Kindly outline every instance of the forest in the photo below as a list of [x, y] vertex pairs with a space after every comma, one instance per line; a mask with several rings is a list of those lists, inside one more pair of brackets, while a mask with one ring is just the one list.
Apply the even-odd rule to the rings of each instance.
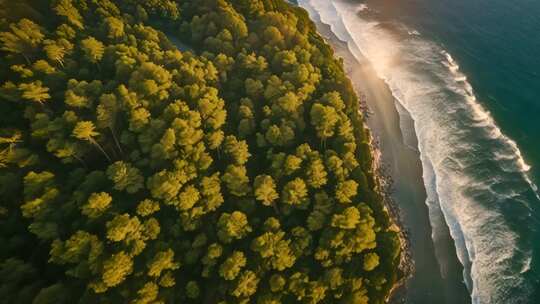
[[0, 1], [0, 268], [0, 302], [5, 304], [142, 303], [383, 303], [399, 277], [400, 241], [385, 208], [374, 169], [369, 130], [365, 126], [358, 99], [340, 61], [316, 31], [306, 12], [281, 0], [66, 0]]

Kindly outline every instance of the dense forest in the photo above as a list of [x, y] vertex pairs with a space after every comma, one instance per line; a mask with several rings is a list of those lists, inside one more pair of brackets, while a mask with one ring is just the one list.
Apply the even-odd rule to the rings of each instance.
[[306, 12], [281, 0], [43, 0], [0, 1], [0, 303], [141, 303], [383, 303], [399, 276], [400, 240], [385, 209], [374, 171], [369, 131], [364, 125], [357, 98], [340, 62], [316, 31]]

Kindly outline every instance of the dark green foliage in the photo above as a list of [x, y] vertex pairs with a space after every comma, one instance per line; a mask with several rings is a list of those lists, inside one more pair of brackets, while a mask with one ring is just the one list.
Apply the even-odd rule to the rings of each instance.
[[0, 240], [0, 298], [3, 303], [346, 303], [382, 303], [395, 280], [400, 251], [399, 242], [376, 189], [368, 132], [358, 111], [357, 98], [339, 62], [318, 34], [305, 12], [280, 0], [125, 1], [115, 0], [47, 0], [24, 13], [34, 2], [7, 1], [17, 14], [0, 23]]

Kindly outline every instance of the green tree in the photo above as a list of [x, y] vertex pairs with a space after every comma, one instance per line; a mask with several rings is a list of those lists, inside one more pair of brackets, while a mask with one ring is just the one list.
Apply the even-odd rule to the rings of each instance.
[[335, 290], [339, 288], [345, 283], [345, 279], [343, 276], [343, 269], [336, 267], [325, 270], [324, 281], [326, 282], [330, 289]]
[[196, 281], [189, 281], [186, 286], [186, 291], [187, 297], [191, 299], [195, 299], [199, 297], [200, 293], [200, 290], [198, 285]]
[[204, 203], [204, 207], [206, 211], [213, 211], [221, 205], [225, 201], [221, 193], [221, 188], [220, 181], [218, 173], [216, 173], [211, 176], [203, 178], [200, 183], [200, 191], [202, 195]]
[[107, 33], [107, 37], [110, 39], [116, 39], [120, 38], [124, 36], [124, 25], [123, 21], [117, 18], [110, 16], [112, 17], [109, 17], [105, 18], [105, 26]]
[[222, 255], [223, 251], [223, 247], [216, 243], [212, 243], [214, 244], [209, 245], [207, 251], [205, 255], [202, 259], [202, 263], [204, 266], [204, 268], [202, 272], [202, 276], [206, 278], [209, 277], [213, 268], [217, 263], [217, 259]]
[[305, 183], [301, 178], [296, 178], [286, 184], [283, 189], [281, 194], [282, 202], [289, 205], [302, 205], [307, 202], [307, 197], [308, 191]]
[[158, 202], [153, 201], [149, 199], [145, 199], [138, 204], [136, 210], [138, 215], [143, 217], [148, 216], [149, 216], [160, 210], [160, 207]]
[[373, 253], [369, 253], [365, 254], [363, 262], [363, 269], [366, 271], [371, 271], [376, 268], [379, 264], [380, 259], [377, 253], [371, 252]]
[[273, 274], [270, 278], [269, 282], [270, 286], [272, 292], [277, 292], [282, 291], [286, 284], [286, 282], [285, 278], [281, 275], [277, 274]]
[[160, 277], [163, 271], [168, 270], [174, 270], [179, 268], [180, 264], [174, 261], [174, 253], [172, 249], [167, 249], [166, 251], [162, 251], [157, 253], [147, 265], [148, 269], [148, 275], [151, 277]]
[[250, 191], [249, 182], [249, 178], [247, 175], [247, 171], [245, 167], [241, 166], [229, 165], [226, 170], [225, 174], [223, 175], [222, 179], [226, 185], [231, 194], [235, 195], [240, 197], [246, 195]]
[[279, 29], [274, 26], [269, 26], [264, 30], [263, 35], [264, 40], [271, 45], [280, 46], [284, 45], [284, 38]]
[[73, 5], [72, 0], [59, 0], [54, 8], [56, 14], [65, 18], [70, 24], [75, 26], [79, 29], [84, 29], [84, 21], [77, 8]]
[[307, 178], [306, 180], [308, 184], [312, 187], [316, 189], [320, 188], [327, 183], [327, 173], [324, 164], [320, 158], [316, 158], [310, 162], [306, 171]]
[[220, 265], [219, 272], [220, 276], [226, 280], [230, 281], [235, 279], [241, 270], [246, 264], [246, 259], [243, 253], [239, 251], [235, 251]]
[[139, 238], [141, 230], [141, 223], [137, 217], [130, 217], [129, 214], [123, 214], [121, 215], [116, 215], [112, 220], [108, 221], [106, 225], [107, 229], [107, 237], [110, 241], [117, 242]]
[[103, 263], [103, 271], [101, 277], [101, 281], [92, 287], [96, 293], [103, 292], [108, 288], [116, 286], [123, 282], [133, 271], [133, 262], [132, 258], [123, 251], [121, 251], [113, 255]]
[[102, 147], [94, 138], [100, 134], [95, 131], [95, 125], [90, 121], [81, 121], [77, 123], [72, 132], [72, 136], [80, 140], [87, 141], [89, 142], [99, 149], [107, 159], [110, 163], [112, 160]]
[[339, 111], [341, 111], [345, 109], [345, 105], [341, 97], [339, 92], [335, 91], [325, 93], [321, 99], [321, 101], [325, 104], [334, 108]]
[[41, 104], [48, 99], [52, 98], [49, 93], [49, 88], [43, 86], [42, 81], [37, 81], [30, 83], [21, 83], [18, 87], [21, 92], [21, 96], [25, 99]]
[[282, 271], [293, 266], [296, 259], [290, 247], [290, 240], [284, 240], [285, 233], [281, 230], [276, 233], [272, 232], [267, 232], [253, 240], [251, 244], [251, 249], [259, 254], [261, 258], [265, 259], [269, 265], [270, 268], [275, 270]]
[[[400, 258], [400, 241], [391, 219], [386, 215], [379, 190], [369, 186], [377, 182], [371, 167], [370, 131], [365, 128], [357, 97], [341, 65], [304, 12], [281, 0], [188, 1], [156, 0], [142, 1], [82, 0], [56, 0], [34, 6], [23, 0], [4, 2], [10, 17], [0, 21], [0, 52], [3, 57], [0, 90], [0, 112], [4, 114], [0, 129], [0, 202], [0, 277], [0, 298], [15, 303], [127, 302], [139, 304], [185, 302], [228, 302], [270, 304], [286, 302], [319, 303], [383, 303], [401, 274], [396, 269]], [[27, 11], [34, 21], [19, 17], [24, 8], [39, 7], [39, 11]], [[32, 243], [40, 250], [28, 254]]]
[[156, 199], [162, 199], [168, 201], [175, 199], [183, 185], [182, 181], [172, 172], [164, 170], [157, 173], [150, 177], [147, 181], [147, 187], [151, 192], [152, 196]]
[[67, 52], [67, 50], [62, 46], [54, 42], [53, 42], [44, 46], [43, 48], [46, 54], [48, 59], [59, 64], [63, 67], [64, 67], [64, 58]]
[[249, 226], [247, 218], [245, 214], [239, 211], [235, 211], [230, 214], [228, 213], [222, 213], [217, 224], [218, 226], [218, 232], [217, 234], [220, 240], [225, 243], [229, 243], [235, 239], [241, 239], [247, 235], [253, 229]]
[[123, 151], [117, 138], [115, 132], [115, 128], [117, 120], [117, 114], [119, 110], [118, 100], [114, 94], [105, 94], [100, 97], [100, 102], [96, 109], [97, 118], [96, 121], [96, 126], [101, 129], [109, 128], [112, 135], [116, 146], [119, 152], [123, 154]]
[[65, 92], [65, 98], [64, 102], [68, 105], [75, 108], [88, 108], [92, 106], [92, 104], [90, 100], [87, 96], [82, 95], [78, 95], [72, 90], [70, 89]]
[[45, 60], [39, 59], [41, 60], [36, 61], [32, 66], [35, 72], [47, 75], [51, 75], [55, 73], [56, 72], [56, 68], [52, 66]]
[[316, 231], [322, 229], [324, 226], [327, 218], [325, 214], [318, 210], [314, 210], [316, 211], [311, 212], [307, 219], [307, 227], [312, 231]]
[[206, 134], [205, 137], [207, 145], [207, 147], [211, 150], [219, 149], [224, 139], [224, 132], [220, 130], [219, 131], [211, 132]]
[[171, 87], [172, 83], [172, 74], [163, 67], [150, 62], [144, 62], [132, 73], [129, 82], [130, 88], [134, 88], [137, 93], [143, 96], [152, 97], [156, 97], [157, 100], [163, 100], [168, 98], [168, 94], [167, 89]]
[[66, 271], [69, 276], [76, 278], [80, 278], [90, 271], [96, 272], [97, 273], [100, 268], [101, 263], [97, 263], [98, 259], [102, 258], [103, 250], [103, 244], [95, 235], [79, 230], [72, 235], [65, 241], [57, 239], [52, 242], [50, 252], [50, 262], [60, 265], [66, 265], [71, 264], [76, 266]]
[[101, 42], [97, 40], [93, 37], [89, 37], [81, 41], [81, 48], [86, 59], [90, 62], [96, 64], [102, 59], [104, 52], [105, 48], [102, 42]]
[[130, 131], [134, 132], [138, 132], [142, 131], [144, 127], [145, 127], [149, 124], [151, 115], [149, 111], [146, 109], [141, 107], [133, 110], [130, 113], [129, 127]]
[[137, 296], [136, 300], [133, 301], [133, 303], [138, 304], [147, 304], [154, 303], [156, 300], [158, 296], [159, 291], [159, 287], [156, 283], [152, 282], [146, 282], [148, 283], [144, 284], [142, 288], [137, 291]]
[[110, 180], [114, 182], [114, 189], [121, 191], [125, 191], [129, 193], [136, 193], [143, 188], [144, 179], [141, 174], [140, 170], [128, 163], [121, 161], [117, 161], [109, 166], [107, 169], [107, 174]]
[[247, 271], [243, 271], [237, 281], [236, 287], [231, 294], [236, 297], [248, 297], [254, 294], [257, 290], [257, 286], [259, 282], [259, 278], [257, 276], [254, 272], [250, 270], [245, 270]]
[[179, 197], [178, 202], [179, 202], [178, 206], [180, 210], [188, 210], [194, 207], [195, 205], [200, 199], [201, 198], [200, 193], [197, 189], [197, 188], [192, 185], [188, 185], [190, 186], [185, 186], [183, 191], [179, 194]]
[[24, 194], [24, 199], [25, 203], [21, 206], [22, 216], [30, 218], [37, 218], [48, 209], [50, 204], [58, 197], [59, 193], [55, 183], [55, 175], [47, 171], [45, 171], [38, 173], [31, 171], [23, 178]]
[[224, 144], [225, 149], [225, 153], [238, 165], [242, 165], [246, 163], [251, 155], [249, 151], [247, 143], [243, 140], [239, 141], [233, 136], [226, 136]]
[[278, 106], [279, 105], [280, 109], [286, 113], [295, 113], [300, 105], [301, 104], [299, 99], [298, 98], [294, 93], [288, 92], [282, 97], [280, 97], [277, 101]]
[[353, 197], [357, 194], [358, 184], [353, 180], [345, 180], [347, 181], [340, 182], [337, 184], [335, 192], [335, 196], [338, 201], [339, 202], [343, 204], [350, 203], [352, 202], [352, 197]]
[[285, 172], [286, 175], [290, 175], [297, 171], [297, 170], [301, 168], [301, 165], [303, 160], [300, 158], [294, 155], [288, 155], [286, 159], [285, 160], [284, 166]]
[[254, 185], [254, 193], [257, 200], [261, 201], [264, 205], [268, 206], [272, 205], [275, 206], [273, 203], [279, 196], [276, 190], [276, 186], [274, 181], [272, 177], [267, 175], [260, 175], [255, 178]]
[[28, 64], [30, 64], [29, 56], [33, 53], [43, 40], [44, 38], [41, 27], [30, 20], [23, 18], [18, 23], [9, 25], [10, 31], [8, 32], [0, 32], [0, 36], [1, 50], [15, 54], [19, 54], [24, 57]]
[[356, 207], [348, 207], [340, 214], [335, 214], [332, 219], [332, 225], [333, 227], [337, 227], [343, 229], [354, 229], [360, 222], [360, 213]]
[[103, 215], [106, 210], [110, 208], [112, 200], [112, 198], [109, 194], [104, 192], [98, 193], [92, 193], [88, 199], [88, 202], [82, 206], [81, 210], [82, 214], [87, 216], [90, 218], [97, 218], [102, 215]]
[[317, 132], [317, 136], [323, 141], [330, 137], [334, 135], [335, 127], [339, 119], [335, 109], [329, 106], [325, 106], [319, 103], [315, 103], [312, 107], [310, 112], [311, 122], [315, 128]]

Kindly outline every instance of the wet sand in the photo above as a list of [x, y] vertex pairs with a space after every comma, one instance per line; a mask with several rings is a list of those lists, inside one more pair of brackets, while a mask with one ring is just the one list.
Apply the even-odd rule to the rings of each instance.
[[[337, 56], [343, 58], [345, 68], [355, 88], [367, 105], [372, 114], [368, 117], [367, 122], [379, 147], [385, 171], [392, 179], [393, 183], [391, 196], [398, 206], [402, 226], [409, 241], [410, 254], [414, 263], [414, 271], [412, 276], [407, 282], [404, 290], [398, 292], [392, 302], [418, 304], [455, 304], [465, 304], [471, 302], [470, 296], [463, 281], [463, 269], [457, 258], [455, 246], [447, 228], [442, 239], [438, 239], [436, 249], [431, 235], [432, 229], [429, 221], [428, 208], [425, 203], [426, 195], [422, 177], [422, 168], [419, 152], [409, 146], [416, 146], [416, 142], [411, 143], [411, 137], [407, 136], [407, 146], [400, 127], [400, 117], [397, 111], [395, 100], [386, 84], [378, 78], [368, 62], [364, 59], [358, 60], [350, 52], [346, 44], [335, 37], [327, 25], [316, 22], [319, 31], [333, 47]], [[401, 124], [409, 124], [410, 129], [413, 129], [412, 120], [404, 120]]]

